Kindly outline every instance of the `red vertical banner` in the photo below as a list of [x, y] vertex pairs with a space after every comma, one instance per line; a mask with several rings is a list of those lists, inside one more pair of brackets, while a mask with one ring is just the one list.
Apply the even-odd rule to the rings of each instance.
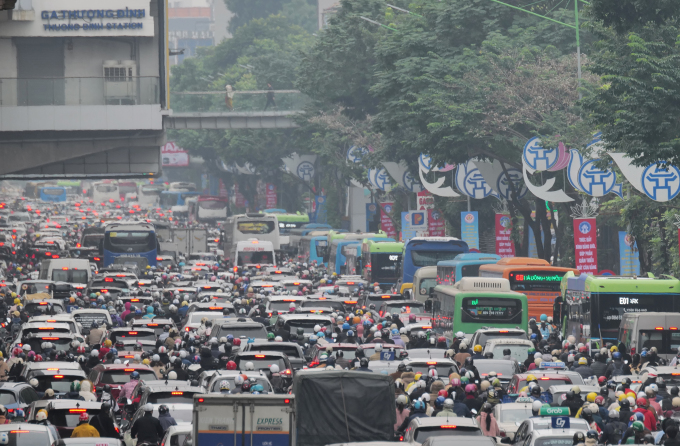
[[277, 190], [276, 185], [271, 183], [266, 183], [266, 208], [268, 209], [277, 208]]
[[239, 187], [238, 183], [235, 183], [234, 187], [235, 205], [237, 208], [241, 208], [245, 207], [245, 199], [243, 195], [239, 192]]
[[510, 238], [512, 229], [512, 222], [508, 214], [495, 214], [495, 225], [496, 247], [496, 254], [502, 257], [515, 257], [515, 248]]
[[388, 202], [380, 204], [380, 214], [381, 230], [385, 232], [388, 237], [398, 240], [398, 236], [393, 222], [389, 215], [392, 213], [393, 207], [393, 203]]
[[228, 191], [222, 179], [220, 179], [219, 182], [219, 196], [222, 197], [228, 197]]
[[597, 265], [597, 241], [596, 218], [582, 218], [573, 220], [573, 225], [575, 249], [575, 267], [582, 273], [588, 273], [597, 274], [598, 269]]
[[421, 210], [434, 209], [434, 199], [433, 195], [429, 192], [425, 190], [417, 193], [417, 210]]
[[431, 237], [445, 237], [446, 233], [446, 227], [445, 220], [441, 212], [435, 209], [428, 209], [428, 235]]

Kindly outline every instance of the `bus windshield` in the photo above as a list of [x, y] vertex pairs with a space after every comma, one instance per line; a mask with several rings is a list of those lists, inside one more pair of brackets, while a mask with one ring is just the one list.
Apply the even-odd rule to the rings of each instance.
[[112, 252], [129, 254], [132, 253], [142, 253], [151, 251], [156, 248], [155, 233], [148, 231], [124, 231], [120, 232], [107, 232], [105, 239], [105, 250]]
[[679, 295], [675, 294], [651, 295], [627, 293], [605, 293], [595, 295], [599, 305], [601, 325], [601, 330], [616, 330], [617, 332], [624, 313], [666, 312], [669, 311], [669, 303]]
[[438, 262], [443, 261], [449, 260], [453, 260], [460, 252], [459, 250], [455, 251], [420, 251], [412, 250], [411, 255], [413, 264], [417, 267], [430, 266], [436, 266]]
[[402, 258], [402, 253], [371, 253], [371, 280], [381, 282], [396, 282], [399, 276], [398, 275], [399, 271], [398, 268]]
[[161, 206], [168, 207], [176, 206], [178, 202], [178, 194], [172, 193], [165, 193], [160, 195], [160, 202]]
[[114, 192], [118, 189], [115, 185], [111, 184], [98, 184], [94, 186], [96, 190], [97, 191], [101, 193], [107, 193]]
[[522, 320], [522, 304], [521, 299], [493, 297], [467, 297], [462, 299], [462, 322], [477, 322], [481, 323], [492, 322], [508, 324], [516, 324], [520, 325]]
[[224, 209], [227, 205], [226, 201], [225, 201], [206, 200], [208, 201], [198, 201], [198, 206], [203, 209], [212, 210], [217, 210]]
[[245, 252], [240, 250], [238, 253], [238, 265], [253, 264], [266, 264], [273, 263], [273, 259], [274, 257], [272, 252], [264, 251], [259, 251], [255, 252], [249, 251]]
[[274, 231], [276, 226], [274, 220], [270, 221], [239, 221], [237, 224], [237, 230], [243, 234], [268, 234]]

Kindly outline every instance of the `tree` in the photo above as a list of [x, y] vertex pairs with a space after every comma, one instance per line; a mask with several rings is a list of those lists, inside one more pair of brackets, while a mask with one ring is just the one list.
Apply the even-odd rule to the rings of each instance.
[[598, 39], [591, 54], [591, 71], [602, 78], [602, 86], [584, 99], [583, 105], [593, 126], [601, 130], [608, 149], [626, 153], [633, 158], [638, 165], [647, 165], [655, 162], [680, 164], [680, 128], [677, 124], [680, 119], [680, 43], [677, 38], [680, 28], [680, 2], [669, 0], [640, 1], [634, 0], [594, 0], [592, 6], [593, 22], [591, 27]]
[[303, 27], [311, 33], [316, 29], [317, 20], [316, 15], [316, 0], [224, 0], [228, 9], [235, 15], [231, 18], [228, 28], [233, 35], [237, 29], [248, 24], [255, 19], [265, 18], [271, 15], [275, 15], [282, 13], [290, 19], [290, 23]]

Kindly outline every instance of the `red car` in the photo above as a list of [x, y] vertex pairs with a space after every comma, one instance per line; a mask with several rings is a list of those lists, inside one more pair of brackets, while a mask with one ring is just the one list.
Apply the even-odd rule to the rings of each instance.
[[153, 369], [147, 365], [139, 364], [99, 364], [90, 372], [89, 379], [94, 383], [96, 390], [101, 391], [105, 385], [111, 386], [111, 396], [117, 401], [122, 386], [130, 381], [129, 375], [134, 371], [138, 371], [142, 380], [154, 380], [158, 379]]

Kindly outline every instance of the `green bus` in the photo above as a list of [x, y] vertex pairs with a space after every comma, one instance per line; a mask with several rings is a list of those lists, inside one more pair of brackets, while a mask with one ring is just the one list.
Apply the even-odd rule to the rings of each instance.
[[562, 314], [564, 336], [573, 335], [577, 341], [585, 343], [591, 340], [620, 344], [619, 329], [624, 314], [652, 312], [680, 313], [680, 280], [669, 276], [657, 277], [649, 273], [645, 276], [595, 276], [583, 274], [577, 276], [572, 272], [567, 272], [561, 282], [562, 300], [561, 316]]
[[304, 225], [309, 223], [309, 218], [308, 214], [299, 212], [295, 213], [289, 213], [284, 209], [265, 209], [262, 213], [269, 213], [277, 215], [279, 227], [279, 231], [281, 235], [288, 235], [292, 229], [300, 228]]
[[368, 283], [378, 283], [381, 287], [386, 289], [397, 283], [400, 277], [400, 268], [403, 256], [404, 243], [386, 239], [386, 241], [370, 239], [367, 238], [362, 241], [361, 250], [361, 266], [362, 276]]
[[433, 313], [432, 322], [433, 330], [452, 341], [454, 332], [461, 331], [467, 335], [472, 335], [477, 330], [484, 327], [504, 328], [513, 329], [517, 328], [528, 331], [528, 307], [526, 295], [511, 290], [508, 279], [501, 278], [463, 277], [453, 285], [437, 285], [434, 289], [432, 297], [432, 309]]

